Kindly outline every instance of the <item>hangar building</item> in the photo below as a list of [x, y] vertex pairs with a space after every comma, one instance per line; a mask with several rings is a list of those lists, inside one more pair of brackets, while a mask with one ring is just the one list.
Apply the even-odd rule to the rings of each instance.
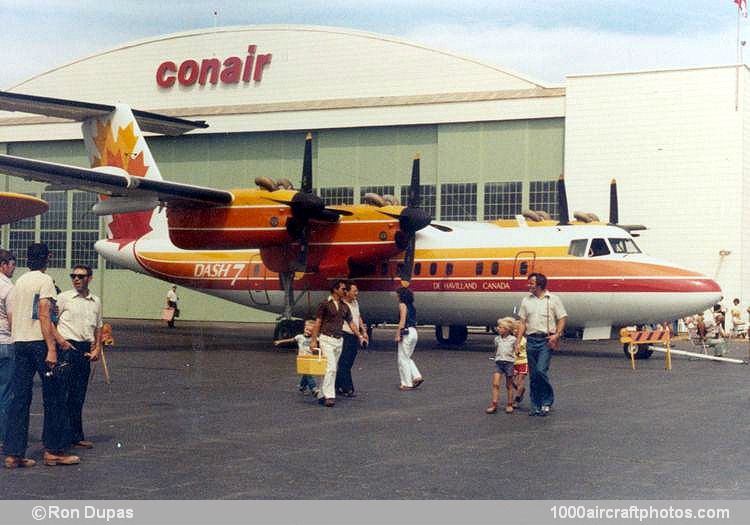
[[[746, 67], [730, 67], [567, 77], [566, 86], [549, 86], [498, 67], [387, 36], [338, 28], [295, 26], [256, 26], [193, 31], [134, 42], [56, 68], [12, 87], [9, 91], [101, 103], [126, 102], [135, 108], [209, 122], [210, 127], [178, 138], [152, 136], [148, 141], [165, 179], [221, 188], [251, 187], [257, 174], [299, 181], [305, 132], [314, 131], [314, 171], [316, 191], [329, 203], [357, 203], [366, 191], [402, 196], [408, 184], [412, 155], [421, 152], [424, 204], [440, 220], [477, 220], [513, 217], [526, 207], [556, 213], [555, 180], [565, 171], [571, 208], [607, 214], [609, 179], [619, 179], [621, 222], [648, 224], [640, 245], [650, 253], [691, 267], [717, 278], [729, 295], [750, 296], [750, 282], [742, 281], [742, 261], [745, 255], [743, 194], [749, 163], [744, 157]], [[20, 255], [32, 240], [47, 242], [54, 252], [50, 274], [62, 284], [71, 265], [83, 261], [95, 266], [95, 291], [103, 297], [108, 317], [156, 318], [159, 313], [168, 284], [114, 267], [97, 257], [91, 245], [104, 234], [100, 222], [87, 211], [94, 197], [82, 192], [66, 192], [0, 175], [3, 190], [36, 194], [50, 202], [50, 213], [3, 228], [0, 243]], [[0, 113], [0, 152], [87, 167], [78, 123], [15, 113]], [[183, 290], [183, 312], [186, 318], [221, 320], [271, 320], [273, 316]]]

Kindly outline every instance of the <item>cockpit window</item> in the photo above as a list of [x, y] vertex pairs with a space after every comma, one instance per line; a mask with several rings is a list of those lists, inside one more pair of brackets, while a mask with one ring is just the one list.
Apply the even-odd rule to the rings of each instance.
[[628, 238], [610, 238], [609, 241], [610, 244], [614, 253], [619, 254], [636, 254], [641, 252], [633, 240]]
[[605, 240], [601, 238], [592, 239], [591, 245], [589, 251], [589, 257], [595, 257], [607, 255], [610, 253], [609, 247], [607, 245]]
[[580, 239], [571, 241], [568, 254], [572, 256], [579, 257], [584, 257], [586, 254], [586, 248], [588, 243], [588, 239]]

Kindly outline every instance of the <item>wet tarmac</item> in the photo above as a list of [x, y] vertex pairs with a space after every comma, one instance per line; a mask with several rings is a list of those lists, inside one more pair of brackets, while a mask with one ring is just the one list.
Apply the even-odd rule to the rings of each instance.
[[[490, 392], [492, 337], [473, 333], [463, 348], [437, 346], [431, 330], [422, 330], [415, 358], [426, 380], [417, 391], [399, 392], [393, 330], [376, 329], [373, 348], [358, 355], [353, 373], [358, 397], [338, 400], [334, 408], [323, 408], [297, 390], [294, 352], [269, 345], [273, 326], [220, 323], [181, 323], [172, 331], [153, 321], [117, 321], [113, 323], [116, 345], [107, 351], [112, 383], [106, 386], [99, 367], [91, 385], [84, 414], [85, 431], [96, 447], [82, 452], [81, 465], [0, 471], [0, 498], [13, 499], [747, 499], [750, 494], [750, 454], [746, 453], [750, 430], [750, 366], [673, 358], [673, 371], [666, 371], [660, 353], [631, 370], [619, 343], [568, 341], [553, 359], [551, 374], [557, 398], [550, 418], [528, 417], [525, 411], [484, 415]], [[41, 459], [41, 390], [37, 384], [32, 409], [29, 456]], [[747, 359], [748, 342], [733, 341], [730, 355]], [[676, 347], [691, 350], [685, 341]]]

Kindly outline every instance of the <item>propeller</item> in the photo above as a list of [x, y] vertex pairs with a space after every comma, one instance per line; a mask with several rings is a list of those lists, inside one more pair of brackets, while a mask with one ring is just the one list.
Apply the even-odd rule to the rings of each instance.
[[[312, 133], [306, 135], [300, 190], [294, 193], [291, 199], [282, 199], [269, 196], [269, 199], [279, 203], [288, 205], [291, 209], [292, 215], [287, 219], [286, 228], [290, 236], [301, 244], [300, 257], [294, 263], [295, 271], [305, 271], [307, 266], [307, 253], [310, 221], [315, 221], [332, 223], [337, 222], [342, 215], [352, 215], [351, 211], [325, 207], [323, 199], [313, 193], [312, 154]], [[258, 177], [255, 182], [261, 187], [270, 191], [278, 189], [291, 189], [291, 183], [286, 179], [281, 179], [276, 183], [265, 177]]]
[[566, 225], [570, 222], [565, 183], [563, 174], [561, 174], [558, 179], [557, 184], [558, 207], [559, 215], [559, 224]]

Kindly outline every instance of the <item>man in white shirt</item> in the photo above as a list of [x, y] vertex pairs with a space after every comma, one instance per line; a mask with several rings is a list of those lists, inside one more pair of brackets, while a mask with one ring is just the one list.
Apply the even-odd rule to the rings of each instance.
[[16, 267], [15, 257], [7, 250], [0, 248], [0, 442], [4, 437], [8, 409], [12, 398], [11, 385], [15, 362], [11, 334], [9, 303], [9, 297], [13, 287], [11, 280]]
[[527, 354], [529, 369], [529, 386], [531, 402], [530, 416], [547, 416], [554, 401], [554, 392], [548, 374], [552, 350], [557, 349], [563, 332], [567, 316], [564, 306], [558, 297], [546, 291], [547, 279], [544, 274], [536, 272], [529, 275], [527, 284], [530, 292], [522, 301], [519, 312], [520, 322], [516, 344], [516, 353], [520, 354], [521, 342], [525, 334], [527, 341]]
[[44, 416], [42, 440], [45, 448], [43, 459], [47, 466], [77, 464], [80, 460], [78, 456], [66, 454], [66, 450], [71, 443], [65, 407], [66, 394], [64, 372], [59, 371], [57, 345], [62, 351], [70, 349], [71, 345], [60, 335], [52, 321], [50, 315], [57, 297], [53, 279], [46, 274], [49, 252], [46, 244], [34, 243], [28, 247], [27, 256], [29, 271], [18, 279], [11, 295], [11, 330], [16, 361], [13, 379], [13, 399], [10, 406], [4, 444], [5, 468], [32, 467], [36, 461], [25, 457], [28, 441], [28, 434], [34, 375], [38, 373], [42, 381]]
[[68, 374], [67, 411], [71, 434], [71, 442], [75, 448], [93, 449], [93, 443], [85, 439], [82, 426], [82, 410], [84, 406], [91, 366], [90, 362], [98, 360], [101, 353], [102, 327], [102, 307], [100, 299], [89, 291], [89, 284], [92, 278], [92, 269], [85, 265], [76, 265], [70, 275], [74, 289], [59, 293], [57, 302], [59, 314], [58, 331], [73, 346], [70, 350], [63, 352], [63, 359], [71, 366]]
[[167, 293], [166, 298], [166, 305], [167, 309], [172, 309], [171, 315], [171, 319], [167, 319], [167, 323], [170, 328], [174, 328], [175, 324], [175, 319], [178, 315], [178, 303], [179, 299], [177, 293], [177, 286], [173, 285]]

